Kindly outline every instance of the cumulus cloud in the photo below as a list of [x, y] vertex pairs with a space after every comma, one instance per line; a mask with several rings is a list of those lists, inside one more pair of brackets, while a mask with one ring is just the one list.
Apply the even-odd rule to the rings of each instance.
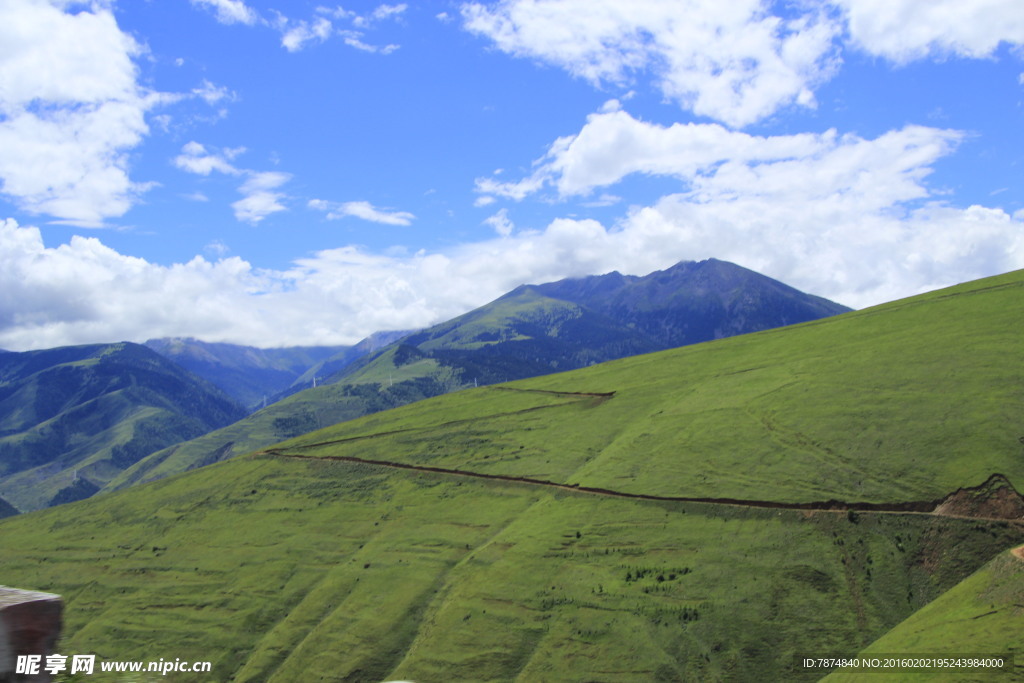
[[191, 0], [193, 5], [204, 7], [214, 12], [218, 22], [225, 24], [233, 24], [238, 23], [251, 26], [257, 24], [260, 20], [259, 15], [242, 0]]
[[518, 200], [552, 186], [561, 197], [586, 196], [596, 189], [613, 185], [631, 174], [671, 176], [679, 179], [694, 201], [709, 202], [742, 194], [763, 193], [769, 188], [781, 198], [827, 193], [838, 187], [868, 206], [886, 205], [926, 195], [919, 181], [928, 171], [928, 164], [951, 150], [963, 135], [956, 131], [910, 126], [869, 141], [852, 135], [841, 136], [835, 131], [778, 136], [755, 136], [714, 124], [674, 124], [668, 127], [641, 121], [624, 111], [604, 109], [590, 116], [578, 135], [557, 138], [530, 176], [517, 181], [501, 182], [494, 179], [477, 179], [476, 191]]
[[596, 85], [628, 87], [639, 73], [650, 74], [661, 94], [693, 112], [739, 128], [760, 120], [787, 106], [815, 107], [814, 89], [837, 73], [841, 40], [848, 38], [851, 46], [898, 63], [929, 57], [959, 56], [973, 58], [990, 57], [1001, 43], [1024, 45], [1024, 17], [1019, 0], [927, 0], [834, 0], [824, 3], [775, 3], [764, 0], [741, 0], [725, 3], [714, 0], [635, 0], [627, 4], [613, 0], [503, 0], [495, 4], [466, 3], [461, 6], [465, 29], [491, 40], [501, 51], [555, 65]]
[[353, 17], [353, 24], [358, 27], [365, 28], [378, 21], [384, 20], [397, 17], [406, 11], [408, 5], [404, 4], [393, 5], [383, 4], [374, 9], [369, 15]]
[[521, 235], [510, 241], [509, 249], [545, 244], [536, 254], [556, 254], [569, 271], [596, 272], [614, 268], [639, 274], [684, 259], [715, 257], [734, 261], [811, 292], [859, 307], [970, 279], [1024, 267], [1024, 237], [1022, 216], [983, 206], [956, 207], [944, 202], [941, 188], [934, 190], [926, 183], [935, 163], [955, 149], [964, 135], [959, 131], [911, 125], [870, 139], [829, 132], [758, 137], [712, 124], [678, 124], [663, 126], [640, 121], [615, 107], [606, 107], [589, 118], [579, 134], [556, 139], [529, 177], [517, 181], [477, 180], [477, 191], [517, 199], [551, 188], [561, 197], [586, 196], [634, 174], [671, 177], [679, 180], [679, 190], [646, 207], [635, 207], [611, 229], [591, 221], [558, 220], [541, 235]]
[[24, 0], [8, 0], [0, 10], [0, 132], [0, 191], [26, 212], [51, 215], [63, 222], [84, 226], [100, 226], [109, 218], [123, 215], [149, 186], [130, 180], [128, 154], [148, 132], [144, 113], [167, 98], [138, 86], [134, 60], [143, 50], [130, 36], [119, 29], [110, 10], [98, 5], [70, 14], [54, 4]]
[[683, 0], [674, 3], [661, 0], [636, 0], [627, 4], [613, 0], [504, 0], [496, 5], [467, 3], [461, 7], [466, 29], [493, 40], [498, 48], [513, 55], [543, 60], [595, 84], [629, 85], [635, 73], [651, 72], [663, 94], [683, 107], [734, 126], [743, 126], [761, 119], [788, 105], [814, 106], [813, 87], [830, 77], [836, 67], [835, 40], [841, 28], [832, 15], [812, 4], [800, 5], [800, 15], [786, 19], [771, 14], [760, 0], [746, 0], [724, 3], [713, 0]]
[[354, 217], [382, 224], [408, 226], [416, 217], [409, 212], [384, 210], [373, 206], [369, 201], [353, 201], [341, 203], [327, 201], [320, 199], [313, 199], [308, 202], [308, 207], [312, 209], [326, 212], [328, 221], [349, 217]]
[[484, 220], [484, 223], [492, 227], [499, 236], [506, 237], [510, 236], [515, 228], [514, 224], [508, 217], [508, 210], [504, 208], [496, 213]]
[[253, 224], [258, 223], [271, 214], [287, 209], [282, 203], [287, 195], [276, 190], [292, 178], [290, 174], [281, 172], [256, 171], [237, 167], [231, 161], [245, 151], [244, 147], [223, 149], [219, 152], [211, 152], [203, 145], [193, 140], [183, 146], [182, 152], [171, 161], [180, 170], [199, 175], [208, 176], [215, 171], [226, 175], [246, 177], [238, 190], [244, 197], [231, 205], [236, 219]]
[[232, 204], [236, 218], [241, 221], [255, 224], [272, 214], [287, 209], [280, 201], [285, 198], [285, 194], [275, 191], [291, 178], [290, 174], [278, 172], [250, 172], [248, 178], [239, 188], [239, 192], [244, 195], [243, 199], [237, 201]]
[[208, 80], [204, 79], [200, 86], [192, 90], [193, 95], [202, 99], [208, 104], [212, 106], [224, 100], [234, 100], [237, 96], [227, 88], [223, 86], [217, 86]]
[[319, 17], [311, 21], [299, 21], [286, 28], [282, 35], [282, 44], [288, 51], [293, 52], [302, 49], [306, 44], [312, 41], [325, 42], [332, 34], [334, 29], [330, 20], [324, 17]]
[[[924, 182], [932, 163], [956, 145], [955, 132], [909, 126], [871, 140], [827, 134], [811, 140], [802, 153], [721, 163], [708, 172], [694, 174], [687, 189], [631, 211], [612, 227], [591, 219], [557, 218], [542, 230], [514, 232], [506, 211], [487, 219], [499, 236], [437, 252], [374, 254], [352, 246], [320, 251], [282, 271], [261, 270], [236, 257], [212, 262], [198, 256], [187, 263], [162, 266], [121, 254], [92, 238], [75, 237], [67, 244], [46, 248], [38, 229], [0, 222], [0, 348], [25, 349], [75, 343], [188, 335], [210, 340], [262, 345], [351, 343], [376, 330], [415, 328], [444, 320], [493, 299], [520, 284], [612, 271], [644, 274], [685, 259], [723, 258], [856, 308], [1024, 266], [1024, 210], [1012, 216], [997, 207], [954, 207], [931, 194]], [[338, 213], [363, 203], [340, 204], [313, 199], [309, 208]], [[254, 179], [254, 189], [272, 190], [282, 178]]]
[[[281, 33], [281, 45], [290, 52], [295, 52], [303, 49], [311, 43], [322, 43], [334, 36], [340, 36], [344, 43], [358, 50], [375, 53], [388, 54], [399, 48], [397, 44], [379, 45], [364, 42], [365, 32], [379, 22], [400, 16], [407, 8], [406, 4], [396, 5], [382, 4], [368, 14], [362, 15], [339, 6], [335, 8], [316, 7], [315, 16], [310, 19], [292, 19], [278, 12], [275, 21], [269, 23]], [[350, 27], [340, 26], [336, 23], [347, 23]]]
[[952, 0], [835, 0], [847, 17], [850, 36], [856, 45], [870, 53], [901, 63], [929, 56], [957, 55], [963, 57], [978, 58], [991, 56], [1001, 42], [1024, 45], [1024, 13], [1018, 0], [981, 0], [973, 2]]
[[172, 163], [179, 169], [190, 173], [207, 176], [214, 171], [230, 175], [241, 175], [243, 171], [235, 167], [227, 159], [225, 154], [209, 153], [201, 143], [191, 141], [182, 147], [182, 153], [173, 159]]

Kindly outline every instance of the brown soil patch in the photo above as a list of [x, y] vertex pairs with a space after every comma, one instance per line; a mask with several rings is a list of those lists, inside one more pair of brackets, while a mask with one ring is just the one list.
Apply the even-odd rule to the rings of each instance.
[[1011, 552], [1013, 555], [1022, 560], [1024, 560], [1024, 546], [1020, 546], [1013, 549]]
[[947, 497], [935, 508], [934, 513], [942, 515], [1011, 520], [1024, 519], [1024, 499], [1006, 478], [999, 474], [995, 474], [978, 487], [962, 488]]

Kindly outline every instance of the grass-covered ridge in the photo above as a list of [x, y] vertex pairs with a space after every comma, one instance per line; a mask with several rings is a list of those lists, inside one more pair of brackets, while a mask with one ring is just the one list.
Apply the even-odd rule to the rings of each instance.
[[466, 388], [494, 384], [587, 366], [613, 359], [811, 320], [848, 311], [842, 306], [802, 292], [731, 263], [711, 260], [684, 263], [641, 277], [612, 273], [537, 285], [524, 285], [475, 310], [372, 349], [332, 373], [330, 362], [306, 372], [304, 386], [309, 387], [317, 375], [322, 386], [297, 393], [227, 428], [151, 455], [106, 487], [110, 490], [176, 473], [238, 455], [334, 423]]
[[[1002, 655], [1007, 659], [1014, 657], [1013, 669], [995, 674], [985, 671], [932, 673], [928, 680], [959, 681], [1024, 680], [1024, 546], [1001, 553], [980, 569], [874, 642], [857, 656], [871, 658], [890, 653], [915, 653], [925, 655], [940, 652], [950, 652], [962, 655]], [[832, 682], [861, 680], [854, 674], [837, 672], [825, 680]]]
[[[1024, 292], [1021, 272], [819, 322], [629, 359], [568, 373], [461, 392], [366, 417], [200, 470], [38, 513], [0, 521], [0, 572], [6, 584], [61, 593], [67, 601], [65, 650], [121, 659], [171, 657], [214, 661], [214, 680], [260, 681], [337, 680], [815, 680], [794, 665], [798, 653], [856, 654], [1012, 546], [1024, 544], [1024, 522], [926, 514], [782, 509], [622, 498], [584, 490], [586, 486], [642, 495], [712, 497], [787, 502], [835, 500], [879, 503], [932, 500], [1001, 475], [1021, 489], [1024, 350], [1015, 338]], [[1023, 646], [1020, 628], [990, 635], [993, 652]], [[569, 488], [465, 476], [460, 471], [566, 483]], [[451, 471], [441, 472], [329, 459], [339, 456]]]
[[[339, 425], [289, 441], [282, 448], [334, 441], [329, 447], [302, 449], [307, 454], [354, 456], [557, 481], [570, 484], [668, 496], [698, 496], [798, 502], [828, 500], [883, 502], [935, 500], [961, 487], [978, 486], [996, 472], [1024, 491], [1024, 421], [1024, 349], [1016, 326], [1024, 313], [1024, 272], [1017, 272], [882, 306], [801, 325], [611, 362], [583, 370], [450, 395]], [[554, 410], [520, 410], [555, 395], [543, 391], [615, 394], [607, 400], [562, 401]], [[375, 435], [373, 439], [345, 442], [349, 437]]]
[[127, 343], [87, 345], [0, 355], [0, 495], [24, 511], [87, 497], [143, 457], [170, 444], [192, 438], [243, 417], [244, 409], [214, 387], [143, 346]]

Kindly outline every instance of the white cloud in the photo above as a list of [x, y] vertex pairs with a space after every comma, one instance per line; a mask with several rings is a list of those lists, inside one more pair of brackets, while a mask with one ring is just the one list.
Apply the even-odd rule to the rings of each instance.
[[287, 209], [281, 202], [287, 195], [275, 190], [292, 178], [288, 173], [267, 171], [263, 172], [239, 168], [231, 163], [234, 158], [245, 152], [245, 147], [227, 148], [218, 153], [208, 151], [204, 145], [191, 140], [183, 146], [182, 153], [173, 159], [172, 163], [181, 170], [198, 175], [208, 176], [214, 171], [231, 176], [242, 176], [246, 178], [238, 190], [244, 197], [231, 205], [236, 219], [253, 224], [258, 223], [271, 214]]
[[465, 29], [492, 40], [498, 48], [514, 56], [535, 59], [557, 66], [598, 86], [628, 87], [638, 74], [649, 73], [664, 96], [697, 113], [738, 128], [759, 121], [787, 106], [815, 107], [814, 89], [837, 72], [839, 41], [847, 35], [852, 46], [899, 63], [932, 56], [990, 57], [1001, 43], [1024, 45], [1024, 14], [1019, 0], [834, 0], [818, 3], [784, 3], [765, 0], [678, 0], [634, 0], [628, 4], [613, 0], [502, 0], [496, 4], [466, 3], [461, 6]]
[[[917, 183], [927, 171], [927, 164], [951, 150], [961, 136], [959, 132], [912, 126], [868, 142], [855, 136], [840, 136], [833, 130], [822, 133], [762, 137], [727, 129], [717, 124], [674, 124], [667, 127], [638, 120], [617, 109], [591, 115], [578, 135], [558, 138], [535, 164], [535, 172], [520, 181], [502, 182], [491, 179], [477, 179], [476, 191], [518, 200], [552, 186], [562, 198], [589, 194], [595, 189], [614, 185], [630, 174], [670, 176], [680, 179], [682, 189], [690, 190], [695, 200], [710, 201], [763, 190], [770, 185], [778, 193], [807, 197], [840, 186], [869, 206], [886, 205], [926, 195], [926, 191]], [[877, 176], [876, 168], [887, 170], [884, 183], [868, 183]], [[813, 173], [804, 173], [807, 165], [818, 165]]]
[[514, 223], [508, 217], [508, 210], [504, 208], [493, 215], [484, 220], [485, 224], [489, 225], [494, 229], [496, 233], [502, 237], [507, 237], [511, 235], [514, 229]]
[[383, 224], [408, 226], [415, 219], [414, 215], [408, 212], [383, 210], [373, 206], [369, 201], [353, 201], [341, 203], [330, 202], [320, 199], [313, 199], [308, 202], [308, 207], [312, 209], [327, 212], [326, 219], [333, 220], [349, 217], [356, 217], [365, 220]]
[[1019, 0], [975, 0], [968, 2], [961, 0], [835, 0], [843, 9], [846, 15], [852, 40], [858, 46], [872, 54], [882, 56], [899, 63], [934, 55], [939, 56], [950, 54], [973, 58], [990, 57], [1001, 42], [1024, 45], [1024, 11]]
[[285, 30], [282, 35], [282, 44], [288, 51], [292, 52], [300, 50], [308, 43], [312, 41], [325, 42], [332, 34], [334, 29], [330, 20], [321, 16], [310, 22], [300, 20]]
[[226, 155], [208, 153], [203, 145], [195, 141], [191, 141], [182, 147], [182, 153], [173, 159], [172, 163], [179, 169], [190, 173], [207, 176], [214, 171], [230, 175], [241, 175], [243, 171], [235, 167], [227, 160]]
[[606, 193], [602, 193], [596, 200], [581, 203], [585, 206], [590, 207], [602, 207], [611, 206], [622, 201], [622, 197]]
[[281, 202], [285, 195], [274, 190], [291, 179], [290, 174], [278, 172], [251, 172], [248, 178], [239, 188], [239, 192], [244, 195], [243, 199], [237, 201], [232, 204], [236, 218], [241, 221], [255, 224], [261, 221], [269, 215], [287, 209]]
[[71, 14], [50, 3], [21, 0], [7, 0], [0, 10], [0, 191], [27, 212], [52, 215], [63, 222], [84, 226], [101, 226], [107, 218], [123, 215], [149, 186], [129, 179], [128, 152], [140, 143], [149, 130], [144, 118], [146, 111], [169, 98], [139, 87], [134, 59], [144, 51], [128, 34], [121, 32], [111, 11], [98, 3]]
[[345, 44], [356, 49], [367, 52], [373, 53], [390, 54], [401, 47], [396, 44], [391, 44], [380, 46], [365, 43], [362, 39], [363, 34], [357, 31], [345, 30], [338, 33], [342, 36]]
[[229, 247], [220, 240], [215, 240], [204, 246], [204, 251], [210, 254], [213, 254], [219, 257], [223, 257], [226, 254], [231, 251]]
[[[963, 209], [932, 201], [907, 203], [906, 199], [928, 194], [918, 183], [938, 150], [928, 129], [910, 129], [868, 142], [839, 138], [818, 155], [717, 175], [693, 192], [666, 196], [651, 207], [637, 208], [610, 229], [593, 220], [556, 219], [542, 231], [522, 231], [436, 253], [421, 251], [408, 256], [397, 250], [375, 255], [353, 246], [321, 251], [283, 271], [261, 270], [236, 257], [211, 262], [198, 256], [187, 263], [162, 266], [118, 253], [93, 238], [73, 237], [68, 244], [45, 248], [38, 229], [0, 221], [0, 348], [22, 349], [124, 339], [139, 341], [158, 336], [184, 336], [265, 346], [351, 343], [376, 330], [415, 328], [447, 319], [488, 301], [525, 282], [541, 282], [614, 270], [640, 275], [684, 259], [723, 258], [759, 271], [803, 289], [857, 307], [1024, 266], [1024, 210], [1012, 216], [999, 209], [974, 206]], [[863, 202], [891, 182], [898, 188], [865, 206]], [[310, 208], [327, 211], [339, 205], [314, 199]], [[274, 188], [278, 179], [264, 178], [255, 184]]]
[[408, 8], [405, 3], [396, 5], [381, 4], [367, 15], [358, 15], [352, 12], [352, 24], [358, 28], [368, 28], [377, 22], [399, 17]]
[[199, 87], [192, 90], [193, 95], [202, 99], [211, 106], [225, 99], [230, 101], [236, 99], [237, 95], [224, 86], [218, 86], [205, 79]]
[[217, 19], [220, 23], [227, 24], [241, 23], [247, 25], [256, 25], [260, 20], [259, 15], [242, 0], [191, 0], [193, 5], [201, 6], [214, 11]]
[[521, 234], [505, 243], [530, 255], [536, 268], [554, 258], [570, 275], [619, 269], [639, 274], [683, 260], [716, 257], [737, 262], [803, 289], [858, 307], [1024, 266], [1024, 223], [1021, 216], [982, 206], [959, 208], [942, 201], [942, 190], [932, 190], [925, 182], [936, 162], [953, 151], [964, 135], [957, 131], [911, 125], [870, 139], [835, 132], [765, 137], [729, 130], [716, 124], [676, 124], [668, 127], [643, 122], [614, 107], [592, 115], [578, 134], [557, 139], [526, 179], [504, 183], [491, 179], [477, 180], [477, 190], [515, 199], [552, 187], [562, 198], [588, 195], [634, 174], [670, 176], [679, 180], [679, 191], [647, 207], [635, 207], [610, 230], [593, 221], [556, 220], [541, 234]]
[[[313, 42], [322, 43], [336, 35], [341, 37], [344, 43], [359, 50], [372, 53], [389, 54], [399, 48], [395, 43], [381, 46], [364, 42], [365, 31], [371, 29], [378, 22], [398, 17], [407, 9], [407, 5], [383, 5], [379, 6], [368, 15], [361, 15], [338, 6], [334, 9], [320, 6], [316, 8], [314, 17], [309, 20], [295, 20], [275, 11], [276, 19], [269, 23], [281, 33], [281, 44], [290, 52], [297, 52]], [[348, 22], [355, 28], [339, 28], [334, 22]]]
[[834, 40], [840, 32], [840, 25], [819, 6], [807, 4], [796, 6], [802, 14], [789, 20], [772, 15], [760, 0], [736, 0], [725, 4], [717, 0], [635, 0], [627, 4], [614, 0], [504, 0], [496, 5], [463, 4], [462, 11], [466, 29], [491, 39], [502, 50], [516, 56], [534, 58], [551, 63], [593, 83], [628, 87], [635, 73], [652, 72], [662, 93], [693, 112], [736, 126], [751, 124], [788, 105], [814, 106], [813, 87], [830, 77], [836, 65]]

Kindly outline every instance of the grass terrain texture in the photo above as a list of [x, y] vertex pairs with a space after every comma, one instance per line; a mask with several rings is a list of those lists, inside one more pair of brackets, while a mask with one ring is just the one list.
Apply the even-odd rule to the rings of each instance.
[[87, 345], [0, 355], [0, 495], [23, 511], [88, 497], [141, 458], [172, 443], [192, 438], [245, 416], [244, 410], [221, 391], [143, 346], [127, 343], [100, 345]]
[[[395, 341], [396, 333], [375, 335], [354, 348], [365, 355], [347, 361], [338, 372], [328, 373], [331, 362], [309, 371], [319, 376], [321, 386], [293, 395], [228, 428], [150, 455], [104, 487], [108, 491], [203, 466], [342, 421], [462, 389], [579, 368], [614, 359], [816, 319], [847, 311], [843, 306], [804, 293], [734, 264], [713, 260], [685, 262], [640, 278], [613, 273], [537, 285], [524, 285], [473, 311]], [[306, 373], [305, 386], [313, 384], [313, 377]]]
[[[993, 655], [1014, 659], [1014, 667], [997, 673], [983, 671], [928, 672], [927, 681], [969, 681], [1024, 680], [1024, 546], [1001, 553], [976, 572], [904, 621], [859, 653], [858, 657], [876, 657], [887, 654], [915, 654], [925, 655], [943, 652], [975, 657]], [[830, 683], [865, 680], [864, 675], [837, 672], [824, 679]], [[921, 673], [904, 673], [905, 680], [923, 680]]]
[[371, 459], [528, 478], [641, 494], [790, 502], [837, 501], [879, 503], [937, 501], [960, 488], [979, 486], [998, 473], [1020, 491], [1024, 480], [1024, 350], [1017, 324], [1024, 316], [1024, 270], [901, 301], [804, 324], [615, 361], [581, 370], [447, 395], [331, 427], [281, 444], [281, 450], [298, 454]]
[[[1003, 551], [1024, 541], [1020, 520], [984, 519], [983, 505], [964, 515], [763, 507], [832, 500], [887, 505], [940, 500], [1001, 475], [999, 491], [1021, 484], [1022, 349], [1014, 333], [1022, 311], [1024, 273], [1018, 272], [814, 323], [629, 359], [564, 374], [451, 394], [311, 433], [267, 450], [152, 483], [0, 522], [0, 571], [6, 584], [61, 593], [67, 602], [64, 650], [114, 659], [177, 657], [215, 662], [213, 680], [262, 681], [331, 680], [815, 680], [796, 666], [796, 654], [813, 652], [852, 656], [967, 579]], [[1005, 651], [1020, 639], [1020, 631], [992, 631], [986, 650]], [[733, 504], [684, 502], [671, 497], [732, 498]]]

